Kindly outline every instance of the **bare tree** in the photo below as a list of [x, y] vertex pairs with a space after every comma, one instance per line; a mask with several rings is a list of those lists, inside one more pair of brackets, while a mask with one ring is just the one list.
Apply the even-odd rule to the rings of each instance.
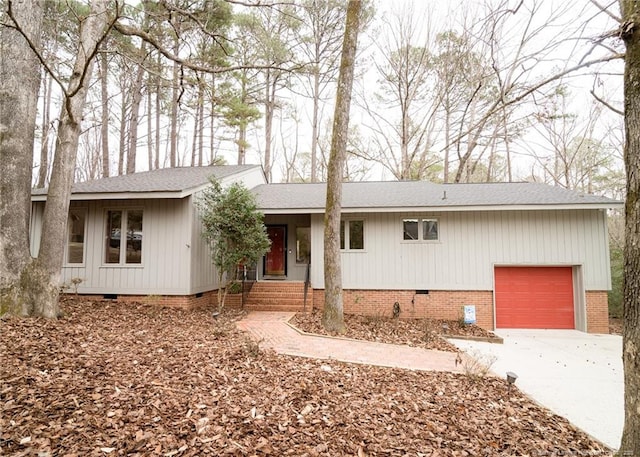
[[624, 278], [623, 300], [624, 306], [623, 341], [623, 358], [625, 393], [624, 397], [625, 419], [619, 455], [640, 455], [640, 230], [640, 173], [640, 87], [637, 83], [640, 79], [640, 3], [633, 0], [620, 0], [622, 16], [619, 33], [626, 46], [624, 86], [625, 140], [624, 151], [627, 183], [626, 192], [625, 219]]
[[[0, 224], [0, 315], [11, 313], [30, 314], [29, 299], [21, 285], [26, 267], [31, 261], [29, 246], [30, 190], [32, 157], [37, 109], [37, 100], [41, 74], [37, 57], [32, 51], [32, 46], [40, 52], [40, 39], [43, 20], [43, 1], [32, 0], [14, 3], [9, 2], [7, 7], [11, 9], [11, 17], [0, 11]], [[15, 27], [21, 27], [22, 33], [18, 31]], [[23, 34], [30, 38], [30, 44]]]
[[[595, 125], [600, 120], [603, 106], [594, 100], [588, 109], [581, 108], [581, 114], [573, 113], [568, 101], [572, 97], [567, 87], [559, 85], [548, 103], [532, 118], [531, 125], [533, 130], [539, 134], [540, 141], [535, 143], [526, 143], [531, 155], [542, 169], [546, 181], [552, 184], [589, 193], [599, 190], [599, 182], [616, 164], [613, 155], [603, 140], [595, 136]], [[549, 150], [551, 154], [544, 153]]]
[[[439, 162], [439, 158], [433, 155], [432, 146], [437, 111], [442, 102], [442, 97], [434, 93], [435, 83], [434, 59], [430, 49], [432, 39], [429, 21], [424, 22], [422, 30], [418, 30], [418, 20], [412, 8], [407, 8], [385, 23], [387, 34], [378, 34], [387, 37], [377, 43], [383, 61], [375, 64], [379, 77], [378, 85], [380, 89], [375, 95], [376, 104], [369, 103], [369, 94], [364, 94], [361, 101], [372, 122], [369, 127], [372, 133], [372, 147], [358, 151], [366, 158], [380, 163], [398, 179], [418, 179], [426, 174], [429, 167]], [[424, 38], [419, 37], [420, 33], [425, 34]], [[415, 45], [420, 40], [421, 44]]]
[[108, 83], [109, 65], [107, 53], [103, 50], [100, 55], [99, 66], [99, 75], [101, 91], [101, 144], [102, 166], [102, 177], [110, 177], [110, 163], [109, 140], [109, 123], [110, 115]]
[[[579, 61], [571, 59], [557, 60], [560, 53], [569, 50], [573, 56], [581, 51], [580, 45], [587, 43], [590, 38], [584, 31], [588, 20], [578, 20], [576, 16], [584, 17], [588, 13], [584, 8], [572, 14], [567, 13], [573, 4], [564, 4], [561, 8], [548, 9], [540, 2], [513, 2], [503, 0], [495, 5], [486, 5], [483, 19], [472, 25], [471, 33], [478, 38], [476, 53], [488, 56], [488, 66], [493, 74], [491, 78], [494, 97], [480, 97], [483, 85], [478, 85], [478, 92], [469, 98], [457, 134], [446, 144], [455, 144], [458, 151], [458, 162], [454, 180], [460, 182], [470, 166], [486, 149], [487, 142], [497, 140], [502, 141], [505, 147], [508, 180], [512, 179], [511, 160], [509, 142], [513, 137], [513, 131], [517, 130], [511, 117], [517, 108], [522, 108], [525, 101], [539, 102], [553, 92], [554, 87], [552, 83], [561, 79], [568, 74], [577, 75], [586, 68], [621, 58], [619, 53], [606, 49], [604, 54], [593, 56], [597, 52], [591, 45]], [[521, 119], [526, 115], [520, 114]]]
[[71, 191], [74, 175], [78, 142], [81, 131], [81, 122], [88, 89], [88, 80], [91, 76], [94, 60], [98, 47], [108, 30], [110, 20], [108, 0], [94, 0], [91, 5], [91, 11], [83, 20], [73, 71], [65, 89], [52, 172], [43, 219], [42, 237], [38, 257], [34, 262], [31, 270], [32, 296], [35, 314], [50, 318], [57, 317], [59, 311], [58, 298], [60, 277], [65, 243], [64, 239]]
[[357, 42], [362, 4], [362, 0], [349, 0], [346, 17], [346, 22], [336, 100], [332, 138], [331, 152], [329, 160], [326, 205], [324, 223], [324, 261], [325, 301], [322, 320], [324, 326], [328, 331], [342, 333], [344, 328], [341, 263], [340, 258], [340, 225], [342, 202], [342, 182], [346, 155], [351, 97], [353, 82]]
[[127, 157], [126, 174], [135, 173], [136, 169], [138, 134], [140, 111], [140, 107], [143, 95], [143, 78], [145, 73], [144, 62], [148, 56], [147, 51], [147, 44], [143, 40], [137, 50], [137, 56], [138, 64], [132, 86], [130, 87], [131, 97], [131, 103], [129, 120], [128, 125], [128, 133], [129, 141], [127, 153]]
[[318, 144], [322, 119], [321, 112], [321, 103], [327, 96], [328, 89], [334, 83], [337, 76], [341, 49], [340, 48], [344, 31], [345, 17], [346, 10], [344, 2], [333, 0], [305, 0], [300, 6], [303, 26], [298, 29], [298, 36], [299, 48], [303, 59], [307, 64], [306, 70], [302, 70], [302, 76], [308, 80], [303, 87], [304, 94], [312, 99], [313, 104], [312, 109], [310, 164], [311, 182], [318, 182]]

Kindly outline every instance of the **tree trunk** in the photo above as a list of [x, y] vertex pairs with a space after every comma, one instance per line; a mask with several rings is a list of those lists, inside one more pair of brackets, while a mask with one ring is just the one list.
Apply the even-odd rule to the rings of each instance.
[[450, 153], [450, 116], [451, 118], [449, 99], [449, 94], [445, 95], [446, 99], [445, 108], [445, 143], [444, 160], [443, 183], [449, 183]]
[[135, 173], [136, 166], [137, 148], [140, 104], [142, 100], [142, 88], [143, 78], [145, 70], [143, 66], [146, 52], [146, 44], [143, 40], [139, 50], [141, 61], [139, 64], [134, 83], [134, 85], [131, 89], [132, 97], [132, 101], [129, 125], [129, 144], [127, 154], [126, 174], [130, 174]]
[[200, 82], [198, 90], [198, 117], [195, 123], [199, 124], [198, 133], [198, 147], [197, 145], [198, 163], [197, 161], [198, 166], [203, 166], [203, 150], [204, 116], [204, 80]]
[[109, 131], [109, 105], [108, 82], [108, 57], [105, 49], [100, 55], [101, 104], [102, 104], [101, 118], [102, 122], [101, 127], [101, 138], [102, 160], [102, 177], [108, 177], [110, 176]]
[[196, 165], [197, 146], [198, 132], [200, 127], [199, 122], [199, 113], [200, 107], [196, 102], [194, 117], [194, 126], [192, 138], [191, 164], [192, 167]]
[[313, 103], [312, 137], [311, 148], [311, 182], [318, 182], [317, 163], [317, 156], [319, 129], [319, 114], [320, 82], [319, 65], [316, 61], [316, 67], [314, 71]]
[[625, 413], [624, 426], [619, 455], [640, 455], [640, 44], [640, 3], [635, 0], [622, 0], [621, 4], [623, 17], [621, 35], [626, 45], [624, 83], [625, 119], [625, 143], [624, 154], [627, 180], [625, 214], [624, 287], [623, 359], [625, 391], [624, 397]]
[[272, 76], [270, 70], [267, 68], [265, 76], [265, 138], [264, 161], [264, 171], [267, 182], [271, 182], [271, 145], [272, 135], [273, 113], [275, 103], [271, 100], [275, 98], [275, 81], [273, 81], [273, 91], [272, 88]]
[[63, 100], [52, 172], [43, 219], [42, 236], [39, 254], [29, 271], [30, 284], [27, 286], [36, 314], [49, 318], [56, 318], [59, 313], [58, 297], [60, 284], [60, 278], [64, 255], [65, 237], [71, 191], [75, 168], [78, 141], [81, 131], [81, 122], [94, 60], [94, 52], [108, 27], [108, 0], [94, 0], [91, 4], [91, 13], [85, 20], [81, 29], [80, 41], [72, 75], [69, 81], [66, 94]]
[[147, 123], [147, 143], [148, 165], [148, 170], [150, 171], [154, 169], [154, 145], [152, 127], [152, 95], [151, 86], [149, 83], [147, 86], [147, 99], [146, 103]]
[[331, 148], [328, 170], [326, 206], [324, 222], [324, 258], [325, 302], [322, 320], [325, 329], [331, 332], [344, 333], [344, 327], [340, 242], [340, 227], [343, 171], [345, 166], [351, 95], [353, 83], [355, 58], [362, 5], [361, 0], [349, 0], [347, 9], [346, 24], [336, 98]]
[[127, 134], [127, 121], [126, 123], [127, 115], [127, 95], [123, 90], [121, 98], [120, 128], [119, 148], [118, 161], [118, 175], [123, 175], [125, 171], [125, 164], [126, 150], [127, 140], [126, 142]]
[[244, 165], [246, 158], [246, 134], [247, 128], [246, 123], [242, 122], [239, 126], [238, 135], [238, 142], [237, 140], [238, 148], [238, 152], [237, 165]]
[[[173, 63], [172, 84], [172, 92], [170, 117], [170, 167], [173, 168], [177, 166], [177, 153], [178, 131], [178, 108], [180, 83], [179, 85], [180, 68], [178, 63], [174, 61]], [[179, 55], [179, 36], [177, 35], [175, 39], [174, 47], [173, 49], [174, 55]], [[178, 23], [175, 25], [176, 33], [180, 33], [180, 23], [178, 19]]]
[[[159, 169], [160, 167], [159, 156], [160, 158], [160, 135], [161, 113], [161, 95], [162, 91], [161, 78], [156, 76], [155, 110], [155, 156], [154, 169]], [[158, 52], [157, 63], [159, 68], [161, 68], [161, 56]]]
[[210, 125], [209, 140], [210, 156], [209, 165], [213, 165], [216, 158], [215, 147], [215, 131], [216, 109], [216, 79], [215, 74], [211, 74], [211, 92], [210, 115]]
[[[31, 261], [29, 242], [29, 223], [31, 206], [30, 191], [35, 128], [37, 113], [37, 103], [41, 72], [40, 63], [24, 38], [15, 29], [4, 26], [0, 28], [0, 228], [0, 310], [0, 314], [31, 314], [30, 304], [21, 287], [25, 269]], [[20, 28], [31, 40], [39, 49], [43, 16], [43, 2], [35, 0], [12, 3], [13, 14]]]
[[46, 187], [49, 167], [49, 142], [50, 122], [52, 83], [53, 79], [45, 73], [43, 87], [44, 91], [43, 96], [42, 125], [42, 135], [40, 153], [40, 163], [38, 177], [37, 188], [42, 188]]

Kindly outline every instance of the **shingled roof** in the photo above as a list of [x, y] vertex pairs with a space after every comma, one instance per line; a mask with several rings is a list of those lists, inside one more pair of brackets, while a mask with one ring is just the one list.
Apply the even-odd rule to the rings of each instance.
[[[95, 180], [74, 184], [72, 188], [72, 198], [77, 199], [96, 194], [108, 196], [115, 194], [152, 194], [164, 194], [168, 196], [173, 193], [177, 198], [189, 194], [208, 183], [210, 177], [214, 177], [220, 180], [233, 175], [258, 167], [258, 165], [225, 165], [221, 166], [187, 167], [169, 168], [112, 177]], [[33, 196], [46, 196], [48, 189], [36, 189], [31, 192]], [[132, 199], [137, 195], [131, 195]]]
[[[342, 212], [422, 210], [464, 210], [521, 208], [530, 209], [551, 207], [572, 208], [608, 208], [619, 207], [623, 203], [604, 197], [586, 194], [538, 183], [439, 184], [422, 181], [388, 181], [384, 182], [357, 182], [343, 183]], [[266, 213], [305, 212], [324, 212], [326, 196], [326, 183], [303, 183], [299, 184], [271, 184], [258, 186], [254, 189], [260, 209]]]
[[[465, 210], [521, 208], [525, 209], [548, 208], [609, 208], [620, 207], [623, 203], [604, 197], [586, 194], [538, 183], [437, 184], [425, 181], [381, 181], [377, 182], [355, 182], [343, 183], [343, 212], [388, 211]], [[191, 194], [207, 185], [210, 177], [222, 179], [255, 169], [258, 165], [226, 165], [218, 166], [169, 168], [101, 179], [74, 184], [72, 191], [72, 200], [123, 198], [181, 198]], [[326, 194], [326, 183], [289, 183], [285, 184], [263, 184], [254, 188], [260, 209], [266, 213], [324, 213]], [[32, 195], [34, 200], [45, 200], [47, 189], [34, 189]]]

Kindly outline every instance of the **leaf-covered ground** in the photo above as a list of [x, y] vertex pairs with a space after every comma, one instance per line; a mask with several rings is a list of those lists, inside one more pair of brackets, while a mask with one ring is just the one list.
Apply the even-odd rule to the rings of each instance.
[[[458, 352], [457, 348], [443, 338], [451, 336], [477, 337], [489, 340], [497, 338], [495, 334], [475, 325], [467, 325], [455, 320], [421, 319], [395, 319], [387, 317], [374, 316], [344, 315], [346, 332], [340, 336], [357, 339], [394, 344], [402, 344], [429, 349], [454, 352]], [[311, 313], [297, 313], [291, 323], [304, 332], [328, 335], [321, 322], [322, 312], [315, 311]]]
[[261, 455], [328, 456], [607, 455], [609, 451], [567, 423], [522, 395], [515, 387], [510, 392], [502, 379], [476, 379], [464, 375], [416, 372], [280, 356], [264, 350], [234, 327], [239, 313], [226, 312], [215, 320], [206, 311], [189, 311], [107, 302], [68, 302], [62, 305], [66, 316], [56, 322], [39, 319], [11, 319], [0, 322], [0, 455], [67, 456], [132, 456]]

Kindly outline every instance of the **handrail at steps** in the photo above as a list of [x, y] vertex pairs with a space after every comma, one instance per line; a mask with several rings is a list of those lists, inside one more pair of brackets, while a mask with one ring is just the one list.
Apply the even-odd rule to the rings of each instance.
[[304, 298], [303, 309], [305, 313], [306, 311], [306, 307], [308, 291], [310, 284], [310, 263], [307, 263], [306, 274], [305, 272], [304, 291]]

